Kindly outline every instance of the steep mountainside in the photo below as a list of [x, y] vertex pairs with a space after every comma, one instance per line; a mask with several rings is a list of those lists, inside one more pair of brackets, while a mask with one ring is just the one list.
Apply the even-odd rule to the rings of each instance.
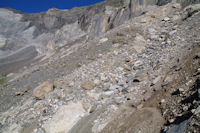
[[199, 88], [200, 72], [200, 7], [199, 0], [177, 0], [177, 2], [169, 0], [108, 0], [88, 7], [75, 8], [68, 10], [50, 9], [46, 12], [31, 14], [27, 14], [11, 9], [0, 9], [0, 133], [134, 133], [177, 133], [200, 132], [200, 108], [199, 104], [200, 100], [200, 92]]
[[106, 31], [121, 24], [132, 17], [140, 14], [145, 11], [145, 9], [148, 5], [152, 5], [156, 4], [156, 1], [150, 0], [151, 2], [145, 0], [135, 1], [134, 0], [128, 1], [117, 1], [113, 2], [108, 0], [108, 1], [97, 4], [89, 7], [75, 8], [70, 10], [66, 10], [50, 9], [46, 12], [31, 14], [25, 14], [9, 9], [1, 9], [0, 14], [1, 19], [0, 24], [1, 32], [0, 32], [2, 40], [6, 40], [1, 48], [3, 50], [16, 50], [24, 46], [35, 45], [39, 46], [44, 45], [44, 47], [51, 42], [54, 47], [64, 44], [84, 36], [88, 38], [93, 38], [101, 33]]
[[[66, 10], [50, 9], [46, 12], [31, 14], [25, 14], [14, 10], [8, 9], [0, 9], [0, 44], [0, 56], [6, 58], [6, 55], [13, 54], [16, 56], [20, 56], [14, 53], [21, 48], [33, 46], [38, 50], [36, 52], [34, 49], [28, 48], [32, 54], [29, 59], [34, 57], [37, 53], [41, 56], [46, 55], [44, 56], [54, 53], [58, 49], [64, 47], [68, 47], [72, 43], [77, 43], [84, 42], [90, 40], [111, 29], [118, 26], [131, 18], [139, 15], [154, 8], [150, 5], [156, 5], [156, 0], [133, 0], [113, 1], [109, 0], [104, 2], [92, 6], [79, 8], [74, 8], [70, 10]], [[5, 67], [4, 64], [16, 62], [15, 60], [11, 60], [8, 62], [1, 62], [0, 67]], [[10, 72], [10, 68], [8, 71], [0, 71], [0, 73]], [[15, 70], [18, 69], [17, 67], [11, 69]], [[18, 64], [24, 65], [20, 61]], [[24, 57], [19, 57], [23, 60]]]

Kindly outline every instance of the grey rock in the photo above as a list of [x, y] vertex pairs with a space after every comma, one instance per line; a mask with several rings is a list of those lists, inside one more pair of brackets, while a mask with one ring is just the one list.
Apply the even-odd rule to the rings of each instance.
[[126, 80], [126, 83], [129, 83], [133, 81], [134, 75], [133, 76], [132, 74], [128, 76]]
[[184, 121], [178, 125], [176, 125], [171, 128], [166, 132], [168, 133], [183, 133], [185, 131], [186, 127], [188, 121], [186, 120]]
[[124, 93], [129, 93], [128, 88], [123, 88], [122, 91]]
[[108, 91], [110, 88], [110, 84], [106, 84], [103, 89], [104, 91]]
[[173, 0], [158, 0], [158, 3], [156, 3], [160, 6], [164, 5], [171, 2]]
[[189, 5], [200, 3], [200, 0], [177, 0], [177, 2], [181, 3], [182, 7], [185, 7]]
[[200, 11], [200, 4], [193, 4], [195, 5], [191, 5], [187, 7], [184, 9], [188, 14], [190, 16], [191, 16], [195, 13], [199, 11]]
[[18, 69], [22, 67], [27, 64], [27, 63], [32, 61], [33, 58], [37, 56], [38, 53], [37, 52], [34, 46], [29, 46], [27, 47], [26, 47], [15, 52], [7, 55], [8, 56], [2, 56], [4, 57], [0, 58], [0, 73], [4, 73], [13, 72]]
[[171, 36], [177, 32], [178, 31], [174, 30], [170, 32], [169, 33], [170, 37]]
[[[0, 8], [0, 39], [0, 50], [3, 51], [9, 51], [9, 50], [14, 52], [23, 48], [32, 45], [36, 48], [39, 55], [44, 55], [52, 54], [53, 50], [61, 48], [65, 45], [70, 43], [71, 44], [87, 41], [88, 39], [92, 39], [97, 36], [113, 28], [122, 24], [133, 17], [140, 15], [145, 12], [153, 9], [152, 5], [156, 4], [156, 0], [144, 0], [140, 1], [134, 0], [124, 1], [120, 0], [116, 1], [109, 0], [90, 6], [86, 7], [74, 8], [70, 10], [61, 10], [53, 8], [45, 12], [30, 14], [23, 13], [12, 9], [8, 9]], [[18, 63], [15, 69], [18, 70], [26, 64], [31, 63], [26, 60], [25, 63]], [[141, 48], [137, 46], [138, 52], [143, 51], [144, 47]], [[9, 70], [3, 70], [7, 73], [10, 72], [10, 68]], [[30, 57], [33, 58], [38, 55], [33, 54], [35, 55]], [[8, 68], [6, 65], [4, 68]], [[17, 62], [19, 61], [13, 60]]]
[[172, 17], [172, 21], [175, 23], [178, 23], [182, 21], [182, 17], [179, 15], [175, 15]]
[[195, 114], [199, 114], [200, 112], [200, 107], [199, 105], [195, 112]]
[[11, 53], [8, 51], [4, 51], [0, 50], [0, 57], [2, 58], [7, 56]]
[[[28, 44], [37, 44], [39, 43], [44, 46], [48, 43], [49, 39], [53, 39], [56, 43], [57, 46], [60, 40], [68, 42], [72, 39], [65, 36], [69, 36], [73, 37], [75, 32], [78, 33], [82, 33], [77, 31], [77, 29], [87, 34], [89, 39], [91, 39], [99, 35], [102, 31], [106, 31], [115, 27], [123, 23], [132, 17], [139, 15], [149, 6], [156, 3], [152, 0], [150, 1], [138, 2], [140, 1], [131, 0], [125, 4], [124, 2], [118, 1], [114, 2], [114, 5], [119, 5], [119, 8], [111, 5], [108, 9], [108, 5], [113, 4], [113, 2], [109, 1], [99, 3], [91, 6], [78, 8], [74, 8], [70, 10], [61, 10], [53, 8], [48, 10], [47, 12], [44, 12], [32, 14], [27, 14], [14, 10], [1, 8], [0, 11], [0, 30], [1, 28], [0, 35], [5, 37], [3, 40], [8, 40], [4, 49], [14, 49], [16, 50], [25, 46]], [[55, 34], [59, 29], [63, 29], [62, 36]], [[65, 32], [64, 28], [68, 25], [71, 27], [67, 29], [72, 32]], [[77, 27], [72, 30], [73, 26]], [[125, 5], [125, 9], [121, 7]], [[137, 4], [139, 6], [134, 6]], [[79, 37], [75, 38], [78, 39]]]
[[161, 84], [161, 88], [162, 87], [166, 86], [169, 82], [170, 81], [165, 81]]
[[161, 76], [159, 76], [155, 78], [152, 82], [153, 86], [154, 85], [158, 83], [161, 82], [161, 78], [162, 80]]
[[159, 84], [158, 84], [154, 86], [153, 89], [155, 91], [156, 91], [162, 88], [163, 87]]
[[149, 39], [157, 41], [159, 40], [159, 35], [156, 35], [154, 34], [150, 36]]
[[121, 88], [120, 86], [116, 85], [112, 85], [111, 87], [110, 85], [110, 90], [115, 90]]
[[41, 129], [37, 130], [37, 133], [45, 133], [45, 131]]
[[143, 65], [143, 61], [139, 60], [134, 63], [134, 67], [137, 68]]
[[22, 126], [15, 123], [13, 124], [9, 127], [4, 128], [2, 131], [2, 133], [21, 133], [22, 131]]
[[134, 101], [132, 105], [132, 107], [136, 107], [141, 104], [141, 101]]
[[0, 122], [0, 132], [2, 130], [3, 126]]
[[[195, 4], [200, 3], [200, 0], [174, 0], [177, 2], [182, 3], [180, 4], [184, 7], [187, 6], [191, 4]], [[157, 3], [157, 4], [161, 6], [162, 5], [168, 4], [169, 3], [173, 1], [171, 0], [158, 0]]]

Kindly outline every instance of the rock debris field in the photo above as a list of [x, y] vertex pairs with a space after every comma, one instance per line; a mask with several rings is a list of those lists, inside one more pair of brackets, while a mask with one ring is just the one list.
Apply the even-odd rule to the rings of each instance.
[[47, 58], [39, 58], [32, 63], [14, 73], [9, 74], [0, 78], [0, 132], [5, 133], [161, 133], [196, 133], [200, 132], [200, 73], [200, 5], [198, 4], [188, 6], [183, 9], [179, 3], [170, 3], [163, 6], [153, 6], [152, 9], [137, 17], [132, 18], [121, 25], [93, 39], [65, 48], [57, 50], [54, 54]]

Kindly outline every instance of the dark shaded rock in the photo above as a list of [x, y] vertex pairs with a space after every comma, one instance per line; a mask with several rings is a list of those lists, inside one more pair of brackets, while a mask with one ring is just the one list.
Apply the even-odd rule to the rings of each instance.
[[158, 0], [158, 1], [157, 5], [161, 6], [166, 4], [172, 2], [172, 0]]
[[178, 125], [176, 125], [169, 129], [166, 133], [183, 133], [185, 131], [186, 127], [188, 121], [186, 120], [184, 121]]
[[129, 93], [128, 88], [123, 88], [122, 91], [124, 93]]
[[133, 79], [134, 84], [135, 83], [139, 83], [141, 81], [138, 79]]
[[0, 58], [0, 74], [5, 74], [11, 72], [13, 72], [22, 67], [25, 65], [26, 65], [32, 61], [37, 55], [38, 54], [34, 46], [31, 46], [24, 48], [20, 50], [18, 50], [18, 51], [3, 58]]
[[3, 126], [0, 122], [0, 133], [1, 131], [3, 127]]

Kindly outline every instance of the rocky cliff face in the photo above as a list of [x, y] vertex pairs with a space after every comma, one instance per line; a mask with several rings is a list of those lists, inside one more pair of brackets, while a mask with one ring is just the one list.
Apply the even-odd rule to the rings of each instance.
[[[43, 54], [56, 49], [64, 46], [76, 40], [83, 41], [83, 40], [92, 39], [100, 34], [120, 25], [131, 18], [142, 14], [149, 10], [153, 10], [153, 5], [162, 5], [172, 1], [170, 0], [165, 1], [163, 0], [106, 0], [106, 1], [87, 7], [75, 8], [68, 10], [50, 9], [46, 12], [31, 14], [26, 14], [10, 9], [0, 9], [0, 55], [15, 51], [23, 47], [33, 45], [37, 48], [39, 53]], [[199, 2], [199, 0], [177, 0], [185, 5]]]
[[115, 27], [123, 23], [132, 17], [139, 15], [144, 12], [146, 8], [150, 5], [155, 5], [157, 1], [155, 0], [120, 0], [116, 1], [109, 0], [92, 6], [79, 8], [74, 8], [70, 10], [66, 10], [50, 9], [46, 12], [31, 14], [26, 14], [16, 11], [9, 9], [0, 9], [0, 38], [1, 42], [0, 49], [3, 51], [15, 51], [23, 47], [32, 45], [36, 46], [41, 53], [47, 52], [47, 48], [51, 50], [55, 48], [59, 47], [82, 37], [86, 39], [91, 39], [110, 29]]
[[[69, 47], [73, 44], [84, 42], [92, 39], [109, 30], [122, 24], [131, 18], [139, 15], [146, 12], [146, 11], [154, 9], [153, 5], [157, 4], [157, 0], [119, 0], [115, 1], [111, 0], [109, 0], [87, 7], [75, 8], [68, 10], [50, 9], [46, 12], [37, 13], [33, 14], [27, 14], [11, 9], [5, 9], [1, 8], [0, 11], [0, 58], [3, 58], [3, 60], [9, 60], [9, 64], [16, 63], [21, 64], [20, 68], [25, 63], [21, 63], [21, 60], [10, 60], [10, 55], [15, 56], [19, 58], [24, 60], [25, 57], [21, 54], [18, 54], [20, 49], [25, 48], [29, 50], [28, 52], [31, 53], [28, 59], [33, 59], [36, 55], [45, 56], [50, 56], [64, 47]], [[0, 65], [1, 68], [5, 68], [5, 66], [8, 62], [1, 62]]]

